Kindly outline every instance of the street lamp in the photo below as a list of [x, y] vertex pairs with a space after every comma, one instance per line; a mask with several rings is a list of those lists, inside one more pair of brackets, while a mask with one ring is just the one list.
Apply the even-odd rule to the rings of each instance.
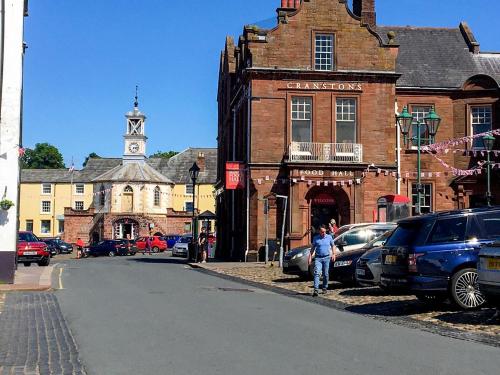
[[490, 153], [492, 150], [494, 146], [495, 142], [495, 138], [491, 135], [487, 135], [483, 137], [483, 143], [487, 153], [487, 191], [486, 195], [487, 203], [488, 206], [491, 206], [492, 195], [491, 194], [491, 182], [490, 178], [491, 170], [491, 166]]
[[195, 262], [197, 259], [197, 251], [196, 246], [197, 240], [196, 236], [197, 232], [195, 216], [195, 189], [196, 181], [198, 178], [200, 170], [200, 169], [195, 161], [192, 166], [189, 170], [189, 174], [192, 181], [193, 190], [192, 221], [192, 231], [193, 245], [195, 249]]
[[434, 108], [431, 109], [428, 115], [424, 118], [424, 122], [416, 121], [417, 135], [412, 137], [408, 138], [414, 121], [413, 116], [408, 112], [408, 108], [405, 106], [401, 114], [396, 116], [397, 123], [400, 127], [406, 143], [412, 141], [417, 141], [417, 197], [416, 214], [421, 215], [421, 196], [423, 189], [421, 182], [421, 127], [426, 126], [432, 142], [438, 130], [441, 122], [441, 118], [435, 112]]

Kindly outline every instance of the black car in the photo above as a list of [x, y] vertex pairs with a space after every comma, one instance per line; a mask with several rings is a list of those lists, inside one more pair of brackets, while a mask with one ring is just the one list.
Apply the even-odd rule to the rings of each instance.
[[422, 301], [436, 303], [450, 297], [453, 302], [463, 309], [477, 308], [483, 304], [485, 300], [479, 289], [477, 272], [478, 256], [481, 247], [500, 239], [500, 207], [485, 208], [440, 212], [402, 220], [398, 222], [398, 226], [382, 248], [382, 267], [381, 284], [386, 287], [399, 286], [412, 292]]
[[337, 255], [335, 262], [330, 265], [330, 279], [336, 281], [346, 284], [356, 284], [356, 266], [360, 258], [370, 250], [378, 248], [383, 245], [383, 244], [392, 232], [392, 230], [390, 230], [369, 242], [360, 249], [347, 252]]
[[133, 248], [129, 240], [104, 240], [96, 244], [90, 246], [85, 250], [88, 255], [96, 257], [99, 256], [108, 256], [113, 257], [119, 255], [119, 256], [134, 255], [137, 250], [134, 245]]
[[65, 242], [58, 238], [48, 238], [46, 239], [42, 239], [42, 241], [46, 243], [49, 247], [51, 246], [55, 248], [57, 252], [57, 254], [68, 254], [73, 252], [73, 247], [70, 243]]

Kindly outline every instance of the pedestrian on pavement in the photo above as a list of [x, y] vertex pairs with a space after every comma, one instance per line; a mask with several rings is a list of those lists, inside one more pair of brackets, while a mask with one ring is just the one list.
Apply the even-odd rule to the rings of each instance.
[[83, 254], [82, 255], [83, 251], [84, 243], [81, 239], [82, 238], [78, 238], [76, 243], [77, 249], [77, 259], [78, 259], [82, 258]]
[[309, 261], [310, 262], [314, 261], [314, 286], [313, 297], [318, 296], [320, 276], [322, 273], [323, 279], [322, 288], [323, 294], [327, 294], [328, 288], [329, 275], [330, 259], [335, 263], [336, 256], [333, 235], [327, 234], [326, 226], [322, 225], [317, 236], [313, 239]]
[[146, 248], [148, 252], [149, 255], [152, 255], [152, 246], [151, 237], [147, 236], [146, 239]]
[[202, 228], [202, 231], [199, 236], [198, 241], [199, 248], [201, 252], [201, 263], [206, 263], [207, 255], [207, 248], [208, 236], [206, 230], [206, 228]]

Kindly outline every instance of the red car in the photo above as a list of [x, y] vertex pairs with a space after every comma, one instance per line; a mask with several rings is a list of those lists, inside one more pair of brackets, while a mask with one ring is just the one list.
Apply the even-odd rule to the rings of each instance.
[[[160, 236], [153, 236], [149, 237], [151, 240], [151, 248], [153, 253], [163, 252], [168, 249], [167, 248], [167, 243], [163, 240], [162, 240]], [[139, 252], [142, 252], [147, 251], [146, 244], [146, 238], [148, 237], [141, 237], [136, 240], [136, 245]]]
[[17, 248], [18, 263], [22, 263], [27, 267], [31, 266], [31, 263], [36, 263], [40, 266], [48, 266], [50, 263], [50, 252], [47, 246], [47, 244], [38, 239], [33, 233], [29, 232], [19, 232], [19, 236]]

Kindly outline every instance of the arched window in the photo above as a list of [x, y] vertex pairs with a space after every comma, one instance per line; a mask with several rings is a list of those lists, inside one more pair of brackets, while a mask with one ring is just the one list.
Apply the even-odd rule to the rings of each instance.
[[154, 206], [160, 206], [161, 198], [161, 191], [159, 186], [156, 186], [154, 190]]
[[134, 199], [133, 190], [131, 186], [126, 186], [124, 189], [122, 196], [122, 211], [125, 212], [133, 212], [134, 203], [133, 201]]
[[105, 190], [105, 186], [102, 184], [100, 188], [100, 206], [103, 207], [105, 206], [106, 196]]

